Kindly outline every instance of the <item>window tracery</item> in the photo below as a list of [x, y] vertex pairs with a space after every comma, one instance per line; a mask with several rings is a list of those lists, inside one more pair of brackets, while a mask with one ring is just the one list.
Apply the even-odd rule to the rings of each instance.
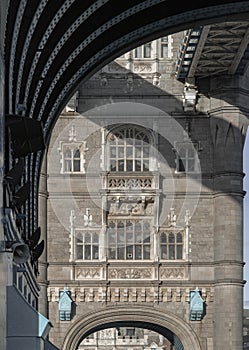
[[98, 233], [89, 231], [81, 231], [77, 233], [76, 240], [76, 260], [98, 260], [99, 258], [99, 237]]
[[109, 171], [113, 172], [140, 172], [149, 171], [150, 165], [150, 148], [151, 140], [150, 135], [139, 129], [134, 126], [130, 126], [125, 128], [117, 129], [109, 133], [107, 140], [108, 146]]
[[171, 232], [173, 231], [165, 232], [165, 231], [160, 234], [160, 258], [164, 260], [179, 260], [183, 259], [183, 233], [181, 232]]
[[148, 220], [140, 220], [126, 219], [118, 220], [113, 219], [109, 222], [107, 234], [108, 248], [108, 258], [112, 260], [149, 260], [151, 255], [150, 253], [151, 247], [151, 222]]
[[85, 173], [85, 152], [87, 151], [86, 142], [81, 140], [81, 142], [76, 140], [76, 130], [74, 124], [69, 131], [68, 141], [61, 141], [58, 149], [60, 153], [61, 159], [61, 174], [80, 173]]
[[176, 154], [176, 172], [183, 173], [190, 173], [197, 172], [200, 170], [200, 166], [199, 162], [198, 153], [200, 150], [200, 146], [198, 142], [191, 142], [187, 141], [185, 142], [177, 142], [176, 141], [174, 150]]

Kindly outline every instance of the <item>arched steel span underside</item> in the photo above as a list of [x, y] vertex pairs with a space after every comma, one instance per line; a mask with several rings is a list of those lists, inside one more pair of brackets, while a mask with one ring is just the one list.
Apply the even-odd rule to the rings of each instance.
[[25, 115], [42, 121], [47, 138], [57, 117], [68, 99], [80, 82], [88, 77], [117, 56], [142, 43], [155, 38], [163, 34], [169, 34], [199, 24], [205, 24], [221, 20], [249, 18], [249, 1], [209, 0], [181, 2], [176, 2], [172, 0], [83, 0], [58, 0], [54, 1], [40, 0], [10, 0], [7, 24], [5, 47], [6, 79], [6, 113], [17, 114], [17, 104], [24, 104], [26, 108]]
[[[211, 0], [180, 2], [168, 0], [35, 0], [9, 0], [4, 46], [6, 100], [5, 107], [6, 114], [17, 114], [42, 121], [44, 134], [47, 141], [59, 114], [80, 82], [88, 78], [95, 72], [119, 55], [149, 40], [198, 25], [228, 20], [245, 19], [249, 18], [249, 1], [221, 0]], [[28, 175], [31, 185], [29, 219], [29, 227], [36, 226], [37, 218], [37, 211], [38, 183], [41, 160], [41, 153], [34, 153], [28, 157]], [[26, 109], [21, 113], [17, 105], [24, 105]]]

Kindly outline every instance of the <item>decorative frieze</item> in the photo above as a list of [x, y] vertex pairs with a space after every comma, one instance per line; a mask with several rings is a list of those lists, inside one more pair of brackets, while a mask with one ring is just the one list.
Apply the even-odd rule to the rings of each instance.
[[102, 266], [97, 266], [93, 267], [87, 266], [76, 266], [74, 272], [75, 280], [111, 280], [133, 280], [137, 279], [146, 280], [153, 280], [158, 279], [162, 281], [167, 280], [186, 280], [189, 278], [188, 271], [188, 267], [173, 267], [159, 266], [159, 269], [157, 266], [137, 267], [124, 267], [110, 266], [105, 264]]
[[[159, 285], [144, 287], [117, 287], [113, 288], [107, 285], [99, 287], [75, 287], [67, 287], [67, 289], [71, 294], [71, 299], [77, 303], [83, 302], [88, 303], [96, 302], [101, 303], [112, 303], [141, 302], [165, 303], [172, 302], [183, 302], [190, 303], [190, 291], [195, 290], [196, 286], [186, 288], [182, 287], [166, 287]], [[59, 302], [59, 292], [63, 290], [64, 287], [48, 287], [48, 302]], [[213, 302], [213, 288], [207, 287], [209, 288], [199, 288], [202, 297], [205, 302]]]
[[101, 276], [100, 273], [101, 272], [100, 268], [88, 267], [80, 268], [82, 267], [76, 267], [75, 272], [75, 277], [77, 280], [90, 279], [100, 279]]
[[108, 276], [110, 280], [117, 279], [152, 279], [153, 277], [153, 272], [151, 268], [110, 268], [108, 272]]
[[160, 279], [162, 280], [175, 279], [173, 280], [183, 279], [187, 279], [188, 277], [187, 269], [184, 267], [166, 267], [162, 267], [159, 269], [160, 273]]
[[128, 177], [130, 178], [124, 177], [110, 177], [112, 178], [108, 178], [108, 188], [113, 189], [113, 188], [122, 189], [145, 189], [152, 188], [152, 177], [144, 177], [138, 178]]
[[137, 73], [151, 73], [152, 71], [152, 63], [140, 63], [138, 64], [134, 64], [134, 72]]

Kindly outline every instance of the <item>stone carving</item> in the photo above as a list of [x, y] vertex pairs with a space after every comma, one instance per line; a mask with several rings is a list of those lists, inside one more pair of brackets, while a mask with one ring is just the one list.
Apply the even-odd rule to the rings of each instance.
[[[72, 300], [78, 303], [97, 302], [101, 303], [116, 302], [153, 302], [157, 303], [164, 302], [183, 302], [190, 303], [190, 290], [194, 290], [194, 286], [189, 288], [179, 287], [176, 288], [164, 287], [160, 285], [156, 285], [153, 287], [147, 287], [117, 288], [105, 287], [107, 286], [96, 288], [84, 287], [67, 287], [67, 290], [70, 291]], [[62, 288], [48, 287], [48, 301], [53, 303], [54, 302], [58, 303], [59, 299], [59, 290]], [[207, 302], [214, 302], [213, 292], [213, 288], [201, 288], [200, 290], [203, 299]]]
[[121, 189], [122, 188], [133, 189], [152, 188], [152, 178], [148, 178], [150, 177], [146, 178], [109, 178], [108, 181], [108, 188], [117, 188]]
[[141, 63], [139, 64], [135, 64], [134, 67], [134, 72], [143, 73], [152, 72], [152, 64], [145, 63]]
[[168, 222], [169, 226], [171, 226], [175, 227], [176, 225], [176, 216], [174, 210], [174, 208], [170, 208], [170, 213], [168, 215]]
[[129, 215], [133, 214], [148, 215], [152, 215], [153, 213], [153, 205], [154, 201], [153, 198], [145, 198], [145, 196], [143, 197], [133, 198], [132, 197], [130, 201], [127, 197], [122, 198], [118, 197], [119, 198], [112, 197], [109, 204], [109, 214], [122, 214]]
[[168, 268], [161, 267], [160, 270], [160, 278], [163, 279], [187, 279], [186, 272], [185, 268]]
[[100, 272], [99, 268], [76, 268], [75, 275], [77, 280], [78, 279], [96, 279], [100, 278]]
[[110, 268], [109, 271], [109, 279], [151, 279], [152, 277], [152, 270], [148, 268], [147, 269], [129, 268], [120, 268], [118, 269], [114, 268]]

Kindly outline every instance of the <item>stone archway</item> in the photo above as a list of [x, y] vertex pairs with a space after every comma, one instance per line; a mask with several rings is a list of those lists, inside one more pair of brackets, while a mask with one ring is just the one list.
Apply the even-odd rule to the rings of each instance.
[[126, 325], [131, 323], [132, 325], [153, 330], [166, 336], [166, 338], [169, 334], [174, 335], [176, 340], [175, 345], [176, 350], [201, 350], [201, 346], [198, 338], [191, 326], [181, 319], [170, 313], [166, 313], [162, 310], [149, 306], [142, 305], [140, 306], [125, 305], [123, 306], [114, 306], [98, 310], [98, 311], [89, 313], [77, 319], [66, 335], [61, 350], [76, 350], [78, 345], [85, 337], [94, 332], [103, 329], [120, 325]]

